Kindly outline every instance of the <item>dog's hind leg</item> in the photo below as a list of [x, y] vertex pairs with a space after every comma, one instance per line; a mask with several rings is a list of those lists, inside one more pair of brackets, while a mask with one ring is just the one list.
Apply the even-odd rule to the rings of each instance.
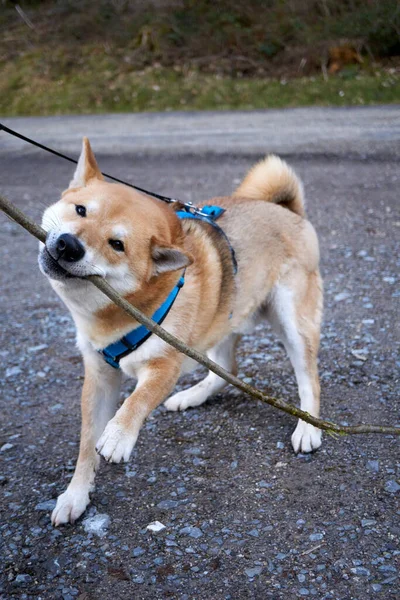
[[[268, 308], [268, 318], [284, 345], [291, 361], [295, 372], [301, 404], [301, 409], [316, 417], [319, 417], [319, 409], [320, 389], [317, 364], [317, 357], [319, 345], [320, 323], [322, 311], [322, 283], [320, 275], [316, 272], [309, 274], [296, 274], [296, 285], [284, 284], [278, 284], [273, 292], [272, 300]], [[321, 431], [305, 421], [300, 420], [292, 436], [292, 445], [295, 452], [310, 452], [317, 449], [321, 444]]]
[[[187, 390], [179, 392], [170, 397], [165, 403], [166, 408], [171, 411], [185, 410], [186, 408], [198, 406], [202, 404], [211, 396], [221, 391], [227, 385], [226, 381], [210, 371], [206, 378]], [[235, 350], [238, 336], [233, 333], [227, 337], [219, 344], [207, 352], [209, 358], [230, 372], [236, 374]]]
[[108, 421], [114, 416], [119, 396], [121, 377], [120, 371], [106, 365], [101, 357], [92, 351], [91, 355], [84, 357], [85, 367], [85, 378], [82, 393], [81, 407], [82, 417], [80, 448], [75, 471], [71, 481], [66, 491], [58, 497], [56, 506], [52, 514], [52, 523], [57, 526], [64, 523], [73, 522], [83, 513], [89, 503], [89, 494], [94, 488], [95, 473], [98, 467], [100, 459], [96, 452], [95, 447], [97, 441]]

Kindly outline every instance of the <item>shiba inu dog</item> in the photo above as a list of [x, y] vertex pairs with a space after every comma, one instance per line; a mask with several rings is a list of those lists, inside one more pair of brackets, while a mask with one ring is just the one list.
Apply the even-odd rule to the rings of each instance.
[[[140, 429], [148, 414], [163, 401], [168, 409], [174, 411], [201, 405], [207, 398], [223, 389], [226, 383], [212, 372], [201, 382], [168, 398], [186, 364], [185, 357], [153, 334], [137, 347], [129, 346], [127, 339], [139, 331], [139, 325], [83, 277], [94, 274], [105, 278], [120, 294], [150, 317], [172, 297], [163, 326], [231, 372], [235, 372], [235, 349], [238, 338], [262, 320], [268, 320], [283, 342], [295, 370], [302, 409], [315, 416], [319, 415], [319, 384], [317, 364], [322, 306], [322, 283], [319, 271], [319, 253], [316, 232], [305, 217], [302, 184], [290, 167], [276, 156], [270, 156], [254, 166], [232, 196], [213, 199], [213, 203], [226, 210], [217, 222], [225, 235], [206, 221], [178, 218], [175, 206], [146, 196], [127, 186], [104, 181], [86, 137], [74, 177], [60, 200], [45, 211], [42, 224], [47, 233], [46, 245], [40, 244], [39, 265], [54, 289], [69, 309], [76, 325], [78, 346], [83, 356], [85, 376], [82, 394], [82, 424], [80, 450], [75, 472], [67, 490], [59, 496], [51, 521], [56, 525], [75, 521], [87, 507], [101, 455], [109, 462], [128, 461]], [[321, 445], [321, 431], [300, 420], [292, 436], [294, 452], [311, 452]], [[137, 378], [137, 387], [117, 410], [122, 372]], [[117, 359], [107, 362], [104, 349], [117, 347], [122, 340], [129, 348]], [[181, 290], [176, 287], [184, 273], [185, 282]], [[237, 261], [237, 274], [232, 259], [232, 247]]]

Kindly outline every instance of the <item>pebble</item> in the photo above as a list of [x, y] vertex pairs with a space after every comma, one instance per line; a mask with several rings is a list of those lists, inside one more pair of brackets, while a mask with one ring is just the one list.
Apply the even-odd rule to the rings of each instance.
[[363, 528], [372, 526], [376, 524], [376, 520], [372, 519], [364, 519], [361, 521], [361, 525]]
[[400, 485], [394, 480], [390, 480], [386, 482], [385, 486], [385, 490], [390, 493], [397, 493], [400, 489]]
[[334, 299], [336, 302], [340, 302], [344, 300], [349, 298], [350, 296], [351, 295], [347, 292], [342, 292], [336, 295], [335, 295]]
[[161, 531], [167, 527], [158, 521], [153, 521], [155, 522], [151, 522], [146, 528], [148, 530], [156, 533]]
[[157, 505], [157, 507], [161, 509], [168, 510], [174, 508], [175, 508], [179, 505], [179, 501], [172, 500], [168, 499], [169, 500], [164, 500], [159, 502]]
[[96, 535], [103, 538], [106, 534], [106, 530], [110, 524], [111, 521], [109, 516], [103, 512], [102, 514], [98, 514], [92, 517], [89, 517], [84, 520], [82, 524], [86, 533], [90, 533]]
[[7, 378], [18, 375], [22, 373], [22, 370], [18, 367], [11, 367], [6, 370], [6, 375], [5, 373], [6, 378]]
[[6, 443], [2, 445], [0, 449], [0, 452], [3, 452], [12, 449], [14, 446], [15, 445], [8, 443]]
[[28, 352], [33, 353], [39, 352], [47, 348], [49, 346], [46, 344], [40, 344], [40, 345], [29, 347], [28, 348]]
[[379, 471], [379, 460], [369, 460], [366, 465], [368, 470], [378, 473]]
[[259, 531], [256, 529], [254, 529], [250, 531], [249, 530], [248, 535], [249, 535], [253, 537], [259, 537]]
[[53, 500], [49, 500], [38, 503], [35, 507], [35, 510], [40, 511], [50, 511], [54, 509], [56, 505], [56, 501], [55, 499]]
[[318, 541], [323, 539], [324, 535], [323, 533], [314, 533], [309, 536], [310, 541]]
[[200, 528], [192, 526], [188, 526], [181, 529], [180, 529], [179, 533], [182, 535], [187, 535], [190, 537], [197, 539], [201, 537], [202, 537], [203, 533]]
[[16, 585], [22, 585], [30, 583], [32, 581], [32, 577], [28, 574], [18, 574], [15, 579], [14, 582]]
[[256, 567], [251, 568], [247, 568], [246, 567], [245, 572], [249, 578], [252, 578], [261, 574], [262, 570], [262, 566], [258, 566]]
[[354, 575], [361, 576], [368, 576], [370, 575], [370, 571], [366, 568], [361, 566], [357, 566], [350, 569], [350, 570]]
[[138, 557], [144, 554], [145, 552], [145, 550], [144, 549], [140, 547], [137, 547], [133, 549], [132, 553], [134, 557]]

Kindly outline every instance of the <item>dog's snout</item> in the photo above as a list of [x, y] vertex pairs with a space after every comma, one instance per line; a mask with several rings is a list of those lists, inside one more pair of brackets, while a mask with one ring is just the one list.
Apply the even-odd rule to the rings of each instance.
[[68, 262], [76, 262], [83, 258], [85, 251], [84, 247], [76, 237], [70, 234], [66, 233], [59, 236], [57, 240], [56, 245], [57, 259], [62, 259]]

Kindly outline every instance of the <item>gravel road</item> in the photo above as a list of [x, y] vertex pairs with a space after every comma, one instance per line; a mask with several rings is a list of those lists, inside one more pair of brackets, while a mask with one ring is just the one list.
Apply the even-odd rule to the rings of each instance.
[[[48, 518], [56, 498], [71, 478], [78, 449], [82, 371], [71, 318], [37, 268], [37, 242], [15, 224], [0, 216], [1, 311], [2, 327], [2, 387], [0, 432], [1, 488], [1, 599], [86, 600], [165, 600], [288, 600], [311, 597], [321, 600], [399, 599], [400, 549], [400, 475], [399, 440], [393, 436], [325, 437], [322, 448], [312, 456], [292, 454], [289, 438], [296, 423], [290, 418], [229, 388], [199, 408], [176, 414], [159, 407], [147, 422], [128, 465], [102, 465], [89, 511], [76, 525], [54, 529]], [[323, 416], [342, 423], [400, 423], [399, 386], [399, 284], [400, 222], [398, 194], [400, 175], [395, 156], [400, 153], [399, 139], [393, 127], [389, 153], [387, 136], [376, 134], [367, 154], [351, 152], [332, 138], [335, 156], [325, 147], [305, 157], [299, 148], [281, 149], [304, 180], [309, 216], [320, 237], [325, 294], [325, 312], [320, 358]], [[154, 190], [192, 201], [230, 192], [260, 152], [256, 147], [233, 145], [230, 152], [188, 149], [175, 157], [171, 151], [126, 147], [107, 153], [103, 146], [98, 157], [102, 169]], [[1, 191], [37, 221], [45, 206], [56, 200], [70, 179], [72, 165], [38, 151], [19, 151], [3, 144]], [[239, 374], [255, 385], [296, 403], [296, 384], [287, 357], [268, 328], [261, 327], [243, 339], [239, 349]], [[179, 388], [198, 380], [201, 370], [181, 380]], [[165, 526], [160, 532], [150, 531], [147, 526], [157, 520]], [[52, 139], [46, 128], [51, 121], [43, 119], [43, 136]], [[22, 120], [6, 122], [20, 130]], [[125, 395], [132, 387], [131, 380], [124, 383]], [[379, 130], [370, 111], [371, 129]], [[80, 149], [76, 138], [74, 155]]]

